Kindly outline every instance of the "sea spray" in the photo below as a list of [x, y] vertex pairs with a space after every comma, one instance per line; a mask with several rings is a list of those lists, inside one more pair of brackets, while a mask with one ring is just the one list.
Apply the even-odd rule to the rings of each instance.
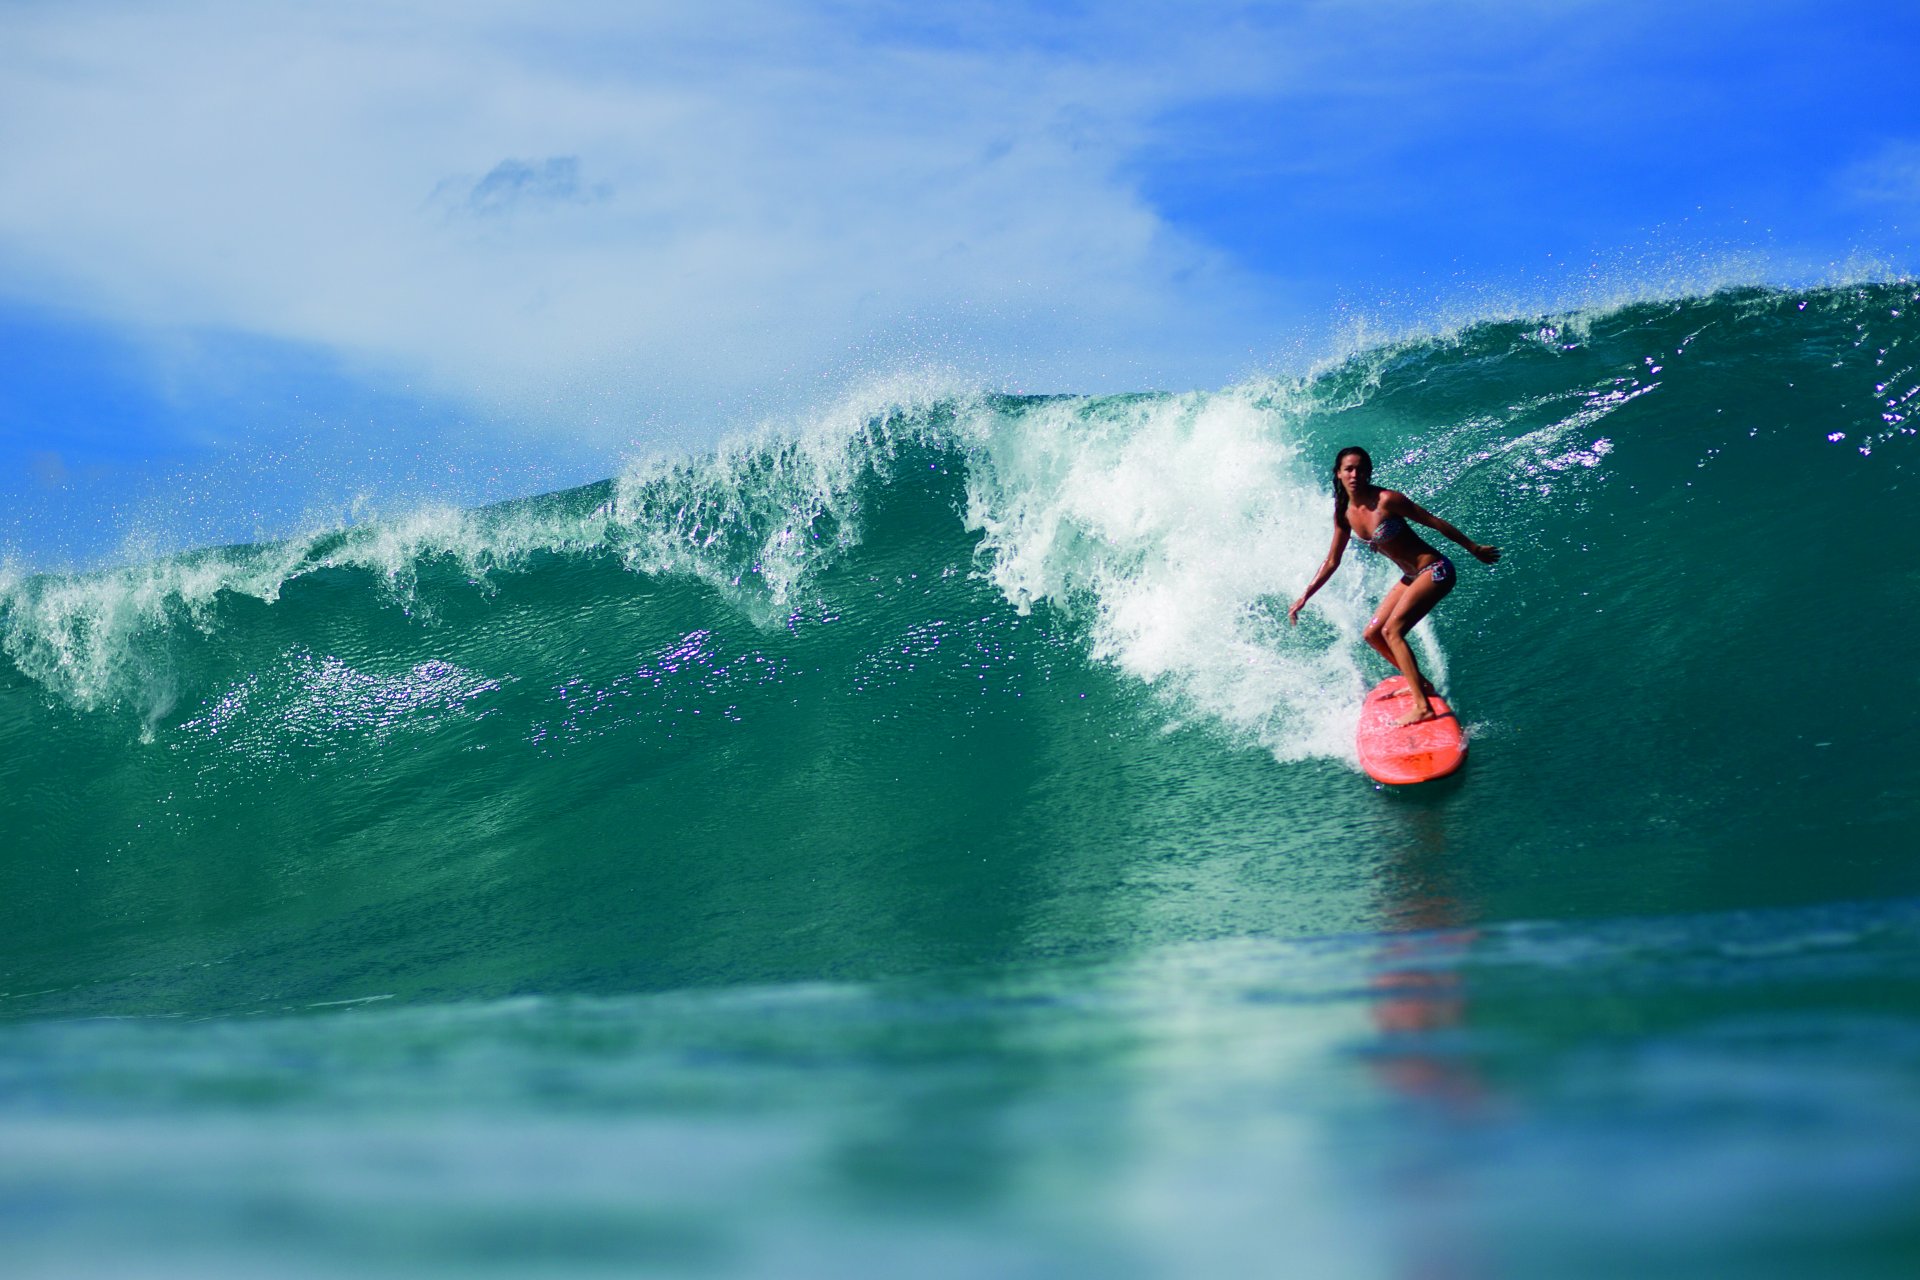
[[1282, 760], [1343, 753], [1350, 702], [1364, 677], [1351, 643], [1387, 578], [1383, 566], [1362, 561], [1323, 599], [1322, 614], [1332, 625], [1309, 625], [1306, 643], [1285, 633], [1286, 607], [1310, 579], [1332, 534], [1327, 502], [1314, 500], [1326, 488], [1288, 433], [1297, 418], [1271, 399], [1233, 393], [1047, 401], [986, 442], [970, 474], [967, 522], [981, 533], [986, 572], [1003, 595], [1023, 611], [1039, 600], [1085, 614], [1091, 654], [1162, 693], [1170, 707], [1266, 747]]

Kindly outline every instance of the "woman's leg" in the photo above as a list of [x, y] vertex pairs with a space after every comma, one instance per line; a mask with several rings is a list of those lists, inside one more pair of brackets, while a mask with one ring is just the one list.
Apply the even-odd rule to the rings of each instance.
[[1414, 582], [1400, 594], [1390, 614], [1385, 614], [1381, 627], [1381, 636], [1396, 665], [1406, 677], [1413, 707], [1395, 723], [1408, 724], [1434, 718], [1435, 714], [1429, 700], [1429, 685], [1421, 673], [1407, 639], [1408, 632], [1453, 588], [1455, 578], [1450, 565], [1442, 581], [1435, 582], [1432, 565], [1414, 575]]
[[1383, 636], [1383, 628], [1387, 619], [1391, 617], [1400, 599], [1408, 589], [1407, 583], [1396, 582], [1387, 593], [1363, 630], [1363, 639], [1390, 665], [1398, 667], [1398, 661], [1387, 646]]
[[[1363, 639], [1392, 667], [1402, 670], [1400, 662], [1385, 641], [1383, 632], [1386, 620], [1392, 616], [1400, 600], [1410, 585], [1404, 582], [1397, 582], [1383, 598], [1379, 607], [1363, 630]], [[1422, 677], [1420, 687], [1429, 695], [1434, 692], [1433, 686]], [[1405, 696], [1411, 689], [1403, 689], [1390, 696]]]

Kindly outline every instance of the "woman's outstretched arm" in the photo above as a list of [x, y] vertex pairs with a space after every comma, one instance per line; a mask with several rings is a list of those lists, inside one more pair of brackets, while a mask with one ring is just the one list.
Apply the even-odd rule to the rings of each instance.
[[1350, 529], [1344, 524], [1336, 522], [1335, 532], [1329, 551], [1313, 581], [1289, 609], [1288, 620], [1290, 625], [1297, 625], [1297, 615], [1314, 593], [1322, 586], [1338, 567], [1343, 557], [1345, 548], [1350, 537]]

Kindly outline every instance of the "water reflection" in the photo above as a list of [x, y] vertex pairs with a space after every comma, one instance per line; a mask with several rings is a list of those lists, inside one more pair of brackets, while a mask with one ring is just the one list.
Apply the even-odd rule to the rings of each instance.
[[1427, 1280], [1461, 1280], [1495, 1273], [1486, 1245], [1472, 1226], [1472, 1189], [1463, 1183], [1458, 1164], [1447, 1156], [1462, 1126], [1477, 1126], [1488, 1114], [1492, 1090], [1472, 1057], [1458, 1051], [1468, 1018], [1469, 993], [1461, 961], [1481, 937], [1474, 924], [1477, 913], [1458, 891], [1444, 808], [1422, 805], [1404, 810], [1403, 839], [1384, 861], [1379, 874], [1382, 914], [1400, 931], [1383, 936], [1371, 982], [1375, 1042], [1368, 1057], [1373, 1076], [1393, 1097], [1415, 1105], [1414, 1123], [1437, 1121], [1444, 1131], [1438, 1149], [1416, 1136], [1387, 1163], [1385, 1187], [1398, 1258], [1397, 1274]]
[[1448, 1034], [1464, 1026], [1468, 1002], [1460, 960], [1480, 937], [1473, 924], [1477, 914], [1458, 890], [1444, 807], [1410, 804], [1402, 813], [1401, 839], [1382, 862], [1379, 877], [1381, 915], [1396, 930], [1383, 936], [1373, 987], [1372, 1019], [1381, 1039], [1375, 1060], [1380, 1078], [1397, 1091], [1461, 1109], [1484, 1101], [1485, 1085], [1470, 1060], [1448, 1052]]

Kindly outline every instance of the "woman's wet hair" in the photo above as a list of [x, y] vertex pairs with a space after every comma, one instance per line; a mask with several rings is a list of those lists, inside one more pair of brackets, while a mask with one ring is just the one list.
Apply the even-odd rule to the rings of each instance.
[[1356, 446], [1349, 446], [1339, 451], [1334, 461], [1332, 471], [1334, 499], [1334, 518], [1337, 525], [1347, 527], [1345, 509], [1348, 504], [1348, 495], [1339, 477], [1339, 471], [1342, 464], [1348, 457], [1358, 457], [1369, 481], [1373, 470], [1373, 461], [1366, 449]]

